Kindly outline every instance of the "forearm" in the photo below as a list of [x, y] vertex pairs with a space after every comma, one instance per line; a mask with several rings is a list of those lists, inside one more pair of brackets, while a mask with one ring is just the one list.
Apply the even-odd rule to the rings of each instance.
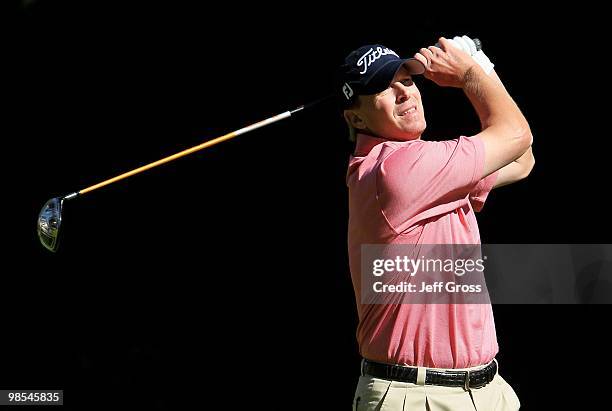
[[[535, 161], [533, 155], [532, 148], [531, 144], [528, 149], [518, 158], [514, 161], [526, 167], [528, 167], [530, 171]], [[489, 77], [493, 79], [495, 82], [506, 90], [504, 85], [500, 78], [495, 70], [493, 70], [489, 73]], [[533, 141], [533, 137], [531, 137], [532, 143]]]
[[[521, 164], [525, 168], [531, 170], [533, 167], [535, 161], [533, 155], [532, 146], [530, 145], [528, 149], [518, 158], [514, 162]], [[495, 70], [488, 74], [492, 79], [496, 81], [501, 87], [505, 87]]]
[[[499, 170], [499, 173], [494, 186], [496, 188], [516, 182], [526, 178], [531, 172], [535, 164], [535, 160], [533, 155], [532, 146], [531, 144], [523, 154], [511, 163], [505, 166]], [[488, 75], [501, 86], [505, 88], [501, 80], [495, 71], [493, 71]]]
[[532, 147], [531, 145], [528, 149], [522, 156], [514, 161], [530, 171], [533, 168], [535, 161], [533, 154]]
[[496, 83], [497, 83], [503, 87], [506, 92], [507, 92], [503, 83], [495, 70], [492, 70], [490, 74], [489, 72], [489, 77], [496, 81]]
[[463, 90], [473, 106], [479, 117], [483, 130], [492, 127], [498, 128], [513, 134], [530, 134], [528, 123], [518, 107], [506, 90], [501, 81], [494, 71], [488, 76], [479, 66], [474, 65], [465, 73]]

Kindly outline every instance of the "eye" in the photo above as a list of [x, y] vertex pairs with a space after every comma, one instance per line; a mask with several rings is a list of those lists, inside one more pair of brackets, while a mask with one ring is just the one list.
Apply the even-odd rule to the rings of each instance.
[[409, 87], [413, 85], [414, 84], [414, 80], [413, 82], [412, 78], [407, 78], [400, 81], [404, 86]]

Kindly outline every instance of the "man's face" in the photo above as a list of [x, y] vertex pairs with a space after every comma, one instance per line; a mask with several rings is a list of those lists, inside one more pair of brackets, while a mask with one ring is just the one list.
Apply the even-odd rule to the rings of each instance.
[[360, 104], [357, 109], [347, 110], [347, 118], [358, 131], [388, 139], [401, 141], [419, 139], [426, 127], [426, 123], [420, 93], [407, 70], [403, 66], [396, 74], [392, 82], [388, 88], [378, 94], [372, 95], [359, 96]]

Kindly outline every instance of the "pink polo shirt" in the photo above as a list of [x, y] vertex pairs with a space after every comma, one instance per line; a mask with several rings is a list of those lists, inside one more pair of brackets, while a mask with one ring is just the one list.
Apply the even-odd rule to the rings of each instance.
[[488, 363], [499, 352], [491, 304], [397, 304], [391, 305], [361, 304], [361, 244], [480, 244], [480, 236], [474, 211], [480, 211], [496, 179], [496, 172], [480, 180], [484, 164], [484, 145], [479, 137], [461, 137], [453, 140], [436, 142], [419, 140], [396, 142], [359, 134], [354, 155], [350, 158], [347, 175], [347, 183], [349, 190], [349, 225], [348, 240], [350, 267], [359, 316], [357, 337], [362, 357], [378, 362], [441, 368], [465, 368]]

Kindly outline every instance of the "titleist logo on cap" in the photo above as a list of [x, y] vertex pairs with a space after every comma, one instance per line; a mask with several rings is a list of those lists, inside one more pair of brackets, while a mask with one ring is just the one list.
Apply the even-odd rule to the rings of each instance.
[[387, 48], [377, 47], [376, 50], [372, 48], [365, 53], [357, 62], [358, 67], [364, 66], [362, 71], [360, 71], [360, 74], [365, 74], [367, 71], [370, 65], [381, 57], [385, 55], [392, 54], [399, 58], [399, 56], [393, 51]]

